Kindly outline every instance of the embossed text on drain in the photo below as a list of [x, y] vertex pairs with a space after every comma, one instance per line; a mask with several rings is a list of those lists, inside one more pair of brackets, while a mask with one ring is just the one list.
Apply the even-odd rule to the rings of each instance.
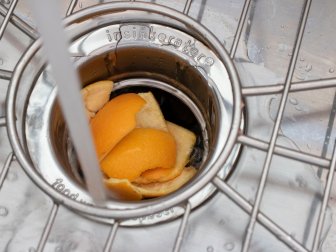
[[63, 182], [63, 179], [59, 178], [57, 178], [54, 183], [51, 184], [52, 187], [61, 193], [68, 197], [72, 199], [88, 205], [92, 205], [92, 204], [82, 199], [78, 199], [79, 195], [78, 193], [72, 193], [66, 186]]
[[209, 56], [204, 53], [202, 53], [200, 49], [196, 47], [195, 42], [194, 43], [189, 39], [186, 41], [176, 35], [168, 34], [162, 31], [157, 31], [154, 26], [141, 25], [137, 24], [126, 24], [124, 25], [120, 25], [119, 30], [111, 29], [106, 29], [106, 35], [109, 42], [118, 42], [119, 40], [130, 41], [153, 41], [153, 42], [163, 46], [171, 46], [192, 58], [197, 62], [204, 65], [208, 66], [212, 66], [215, 62], [213, 58]]

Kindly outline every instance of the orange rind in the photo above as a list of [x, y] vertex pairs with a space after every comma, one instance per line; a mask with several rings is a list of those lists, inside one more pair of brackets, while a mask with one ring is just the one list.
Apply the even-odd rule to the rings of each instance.
[[144, 198], [163, 196], [172, 192], [175, 191], [180, 188], [190, 180], [196, 173], [197, 172], [195, 168], [191, 167], [187, 167], [182, 170], [182, 171], [179, 176], [178, 176], [171, 180], [165, 182], [161, 182], [146, 184], [137, 184], [136, 187], [137, 190]]
[[194, 133], [184, 128], [173, 123], [167, 121], [167, 126], [169, 131], [173, 136], [175, 140], [176, 144], [176, 162], [173, 169], [168, 169], [161, 167], [145, 171], [135, 181], [136, 183], [140, 183], [144, 184], [156, 182], [164, 182], [172, 179], [179, 175], [182, 171], [189, 161], [190, 155], [193, 149], [194, 145], [196, 141], [196, 137]]
[[144, 171], [158, 167], [168, 168], [172, 169], [176, 161], [176, 146], [174, 137], [170, 133], [160, 130], [149, 128], [136, 128], [124, 137], [109, 153], [100, 163], [102, 169], [105, 175], [108, 177], [123, 179], [127, 179], [132, 181], [139, 177]]
[[102, 171], [106, 175], [105, 184], [114, 198], [125, 200], [138, 200], [166, 195], [178, 189], [189, 181], [196, 173], [196, 169], [192, 167], [184, 167], [188, 164], [196, 139], [194, 133], [180, 126], [165, 120], [159, 105], [154, 96], [151, 92], [137, 94], [133, 93], [122, 94], [109, 101], [110, 94], [113, 88], [113, 81], [100, 81], [86, 87], [81, 91], [85, 106], [87, 115], [89, 119], [97, 153]]
[[135, 200], [140, 200], [143, 198], [149, 198], [163, 196], [175, 191], [182, 187], [184, 185], [196, 174], [197, 170], [192, 167], [187, 167], [183, 169], [180, 175], [173, 179], [165, 182], [160, 183], [140, 184], [136, 184], [132, 183], [128, 180], [124, 179], [114, 179], [116, 178], [105, 179], [105, 184], [108, 188], [112, 190], [114, 194], [118, 199]]
[[91, 128], [95, 144], [97, 154], [100, 161], [114, 148], [117, 143], [133, 130], [136, 126], [136, 113], [145, 105], [145, 101], [141, 97], [136, 94], [132, 93], [123, 94], [114, 98], [107, 103], [106, 103], [104, 107], [98, 111], [96, 115], [91, 119]]
[[109, 100], [113, 87], [113, 82], [111, 81], [105, 80], [103, 81], [99, 81], [89, 85], [85, 87], [81, 90], [81, 94], [85, 105], [86, 113], [88, 117], [89, 118], [93, 118], [98, 110], [100, 110]]
[[106, 187], [112, 191], [112, 196], [115, 198], [125, 200], [132, 200], [137, 201], [142, 199], [143, 197], [141, 193], [136, 189], [136, 187], [131, 184], [129, 180], [125, 179], [120, 179], [110, 178], [104, 180]]
[[138, 112], [136, 116], [137, 128], [153, 128], [165, 131], [169, 131], [168, 130], [165, 119], [157, 102], [155, 98], [151, 92], [146, 92], [148, 93], [139, 93], [138, 95], [143, 98], [146, 102], [142, 109]]

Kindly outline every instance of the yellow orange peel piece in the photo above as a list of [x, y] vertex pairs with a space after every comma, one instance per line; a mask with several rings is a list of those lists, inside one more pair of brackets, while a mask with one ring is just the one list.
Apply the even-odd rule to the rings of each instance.
[[133, 93], [129, 93], [118, 96], [106, 103], [104, 107], [98, 111], [98, 112], [91, 120], [91, 128], [94, 140], [97, 153], [99, 160], [101, 160], [114, 148], [117, 143], [135, 128], [136, 124], [136, 113], [145, 105], [145, 101], [141, 97]]
[[109, 101], [110, 94], [113, 88], [113, 81], [100, 81], [85, 87], [81, 92], [88, 117], [92, 119], [90, 123], [98, 157], [100, 161], [101, 169], [108, 178], [103, 181], [114, 197], [126, 200], [138, 200], [166, 195], [178, 189], [190, 180], [196, 173], [196, 169], [192, 167], [185, 167], [189, 160], [196, 138], [194, 133], [182, 127], [170, 122], [166, 122], [159, 105], [151, 92], [135, 94], [131, 93], [120, 95]]
[[102, 108], [109, 100], [113, 87], [113, 82], [111, 81], [106, 80], [104, 81], [99, 81], [89, 85], [85, 87], [81, 90], [81, 93], [85, 107], [88, 118], [91, 118], [95, 116], [96, 112]]
[[158, 167], [168, 168], [172, 168], [176, 161], [176, 146], [174, 137], [168, 132], [150, 128], [136, 128], [124, 137], [109, 153], [101, 162], [100, 164], [103, 171], [108, 177], [123, 179], [127, 179], [131, 181], [135, 180], [144, 171]]
[[143, 98], [146, 102], [146, 103], [141, 110], [137, 113], [136, 117], [137, 127], [140, 128], [153, 128], [165, 131], [169, 131], [168, 130], [165, 119], [157, 102], [155, 98], [151, 92], [146, 92], [148, 93], [139, 93], [138, 95]]
[[154, 197], [163, 196], [175, 191], [181, 187], [189, 181], [197, 172], [195, 168], [191, 167], [187, 167], [183, 169], [181, 174], [172, 180], [161, 183], [152, 183], [144, 185], [145, 184], [136, 184], [132, 183], [127, 180], [123, 179], [123, 180], [113, 178], [105, 179], [105, 185], [109, 188], [121, 198], [119, 199], [135, 200], [139, 200], [143, 198], [149, 198]]
[[144, 184], [156, 182], [164, 182], [172, 179], [179, 175], [182, 171], [189, 161], [190, 155], [193, 149], [194, 145], [196, 141], [196, 137], [194, 133], [184, 128], [173, 123], [167, 121], [168, 130], [173, 136], [176, 142], [176, 150], [177, 152], [176, 161], [173, 169], [167, 169], [162, 167], [149, 170], [143, 172], [140, 177], [139, 177], [133, 182]]
[[110, 178], [104, 180], [106, 187], [112, 191], [112, 195], [114, 198], [126, 200], [140, 200], [143, 198], [141, 194], [136, 188], [136, 187], [132, 185], [130, 181], [126, 179], [120, 179]]
[[182, 171], [180, 175], [171, 180], [165, 182], [161, 182], [146, 184], [137, 184], [136, 187], [139, 193], [140, 193], [145, 197], [156, 197], [165, 195], [177, 190], [178, 189], [188, 182], [196, 173], [197, 172], [195, 168], [191, 167], [187, 167], [182, 170]]

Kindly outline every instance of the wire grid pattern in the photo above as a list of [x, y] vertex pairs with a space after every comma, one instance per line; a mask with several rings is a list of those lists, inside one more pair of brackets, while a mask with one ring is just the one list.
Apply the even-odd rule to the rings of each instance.
[[[276, 85], [267, 85], [255, 87], [243, 87], [241, 90], [243, 97], [267, 95], [272, 94], [281, 94], [281, 99], [274, 124], [270, 141], [266, 142], [241, 133], [237, 139], [237, 143], [258, 149], [267, 153], [264, 163], [255, 201], [253, 205], [242, 196], [233, 188], [219, 177], [215, 177], [212, 182], [220, 191], [228, 197], [243, 210], [250, 215], [250, 220], [248, 225], [243, 243], [242, 252], [248, 251], [256, 223], [260, 224], [264, 227], [282, 242], [295, 251], [310, 251], [314, 252], [318, 251], [324, 222], [325, 215], [332, 186], [336, 163], [336, 147], [334, 150], [331, 159], [326, 158], [283, 147], [276, 145], [276, 142], [287, 99], [290, 92], [294, 92], [335, 87], [336, 87], [336, 78], [332, 78], [320, 80], [292, 82], [294, 71], [298, 57], [312, 0], [306, 0], [304, 4], [300, 19], [299, 28], [296, 36], [292, 54], [284, 83]], [[268, 217], [259, 210], [271, 162], [274, 155], [278, 155], [305, 163], [317, 166], [328, 170], [327, 181], [324, 190], [322, 205], [319, 212], [317, 225], [312, 227], [315, 231], [314, 239], [312, 248], [307, 248], [299, 242]], [[25, 34], [34, 40], [38, 37], [37, 32], [24, 21], [14, 14], [14, 10], [19, 0], [12, 0], [8, 9], [2, 4], [0, 6], [0, 12], [4, 17], [3, 21], [0, 27], [0, 41], [8, 24], [11, 23]], [[232, 60], [235, 58], [238, 46], [252, 0], [246, 0], [244, 4], [238, 21], [238, 25], [229, 54]], [[59, 206], [56, 202], [54, 202], [37, 247], [37, 251], [43, 251], [45, 245], [53, 225], [58, 212]], [[184, 214], [177, 232], [173, 251], [176, 252], [180, 251], [191, 210], [190, 202], [186, 202]], [[105, 244], [104, 251], [111, 251], [115, 237], [118, 233], [119, 222], [117, 219], [111, 227], [109, 234]], [[9, 153], [3, 168], [0, 174], [0, 190], [2, 186], [12, 162], [15, 158], [14, 153]], [[6, 80], [10, 80], [12, 75], [11, 71], [0, 69], [0, 78]], [[71, 15], [77, 4], [78, 0], [71, 0], [66, 15]], [[187, 0], [182, 11], [187, 16], [193, 0]], [[6, 117], [0, 117], [0, 127], [6, 127]]]

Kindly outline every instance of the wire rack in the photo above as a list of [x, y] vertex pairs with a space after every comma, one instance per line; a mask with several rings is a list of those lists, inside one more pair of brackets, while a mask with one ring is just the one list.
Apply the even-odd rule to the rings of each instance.
[[[236, 142], [246, 146], [260, 150], [266, 154], [254, 204], [252, 204], [246, 199], [236, 190], [227, 183], [217, 176], [213, 178], [212, 183], [224, 194], [229, 198], [250, 216], [241, 251], [245, 252], [249, 251], [251, 240], [253, 236], [256, 224], [259, 223], [289, 248], [295, 251], [310, 251], [315, 252], [320, 250], [321, 237], [326, 213], [333, 183], [336, 161], [336, 149], [334, 148], [331, 158], [326, 158], [325, 155], [319, 156], [277, 145], [277, 140], [289, 93], [296, 92], [329, 88], [336, 87], [336, 78], [332, 78], [297, 82], [292, 81], [299, 55], [300, 49], [308, 18], [310, 9], [312, 4], [311, 0], [304, 1], [302, 12], [300, 15], [299, 27], [296, 35], [292, 53], [284, 82], [276, 85], [271, 84], [262, 86], [244, 87], [241, 90], [242, 96], [246, 98], [256, 96], [279, 94], [281, 98], [274, 122], [271, 137], [269, 141], [264, 141], [242, 133], [237, 137]], [[287, 232], [260, 210], [260, 207], [272, 160], [275, 155], [283, 157], [319, 167], [327, 171], [327, 177], [321, 207], [319, 211], [317, 225], [311, 227], [314, 231], [314, 238], [312, 247], [306, 247]], [[0, 40], [1, 40], [9, 23], [15, 26], [23, 33], [33, 40], [38, 38], [37, 31], [13, 13], [19, 0], [13, 0], [9, 3], [0, 5], [0, 12], [4, 18], [0, 28]], [[252, 4], [252, 0], [246, 0], [242, 8], [238, 23], [229, 53], [230, 57], [234, 61], [244, 26], [246, 25], [248, 14]], [[191, 206], [187, 201], [185, 205], [185, 210], [178, 229], [176, 233], [176, 238], [172, 250], [175, 252], [180, 251], [185, 235], [188, 224], [188, 220], [191, 213]], [[58, 213], [59, 207], [58, 203], [54, 202], [39, 242], [36, 251], [43, 251]], [[104, 251], [111, 251], [115, 238], [118, 234], [119, 221], [115, 220], [111, 226], [109, 234], [104, 247]], [[0, 190], [3, 185], [12, 163], [15, 159], [14, 153], [9, 153], [0, 174]], [[0, 69], [0, 79], [11, 81], [12, 72], [4, 69]], [[65, 15], [71, 15], [77, 6], [77, 0], [71, 0]], [[187, 16], [193, 1], [187, 0], [184, 5], [183, 12]], [[0, 117], [0, 127], [6, 127], [6, 116]], [[330, 137], [332, 127], [326, 131], [326, 139]], [[335, 115], [335, 110], [333, 110], [329, 120], [333, 122]]]

